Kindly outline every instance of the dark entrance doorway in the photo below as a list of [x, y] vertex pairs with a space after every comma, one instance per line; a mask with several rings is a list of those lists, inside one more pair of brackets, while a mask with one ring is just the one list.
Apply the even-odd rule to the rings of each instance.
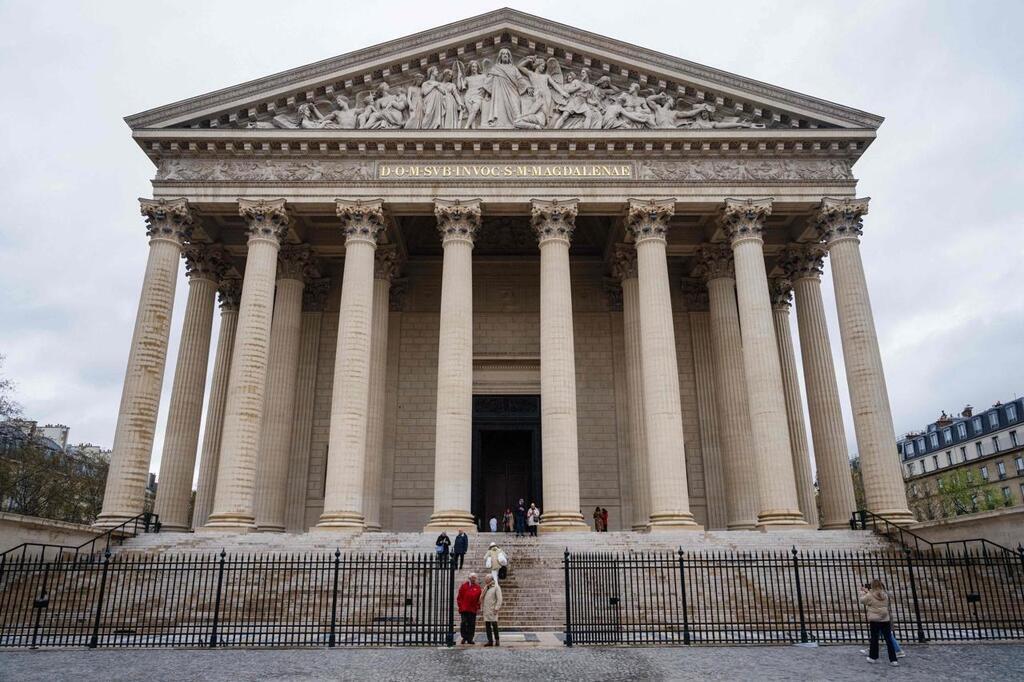
[[485, 529], [488, 520], [493, 516], [498, 518], [500, 524], [505, 509], [514, 507], [520, 497], [528, 504], [533, 501], [543, 510], [541, 471], [540, 396], [474, 396], [473, 431], [472, 514], [482, 522]]

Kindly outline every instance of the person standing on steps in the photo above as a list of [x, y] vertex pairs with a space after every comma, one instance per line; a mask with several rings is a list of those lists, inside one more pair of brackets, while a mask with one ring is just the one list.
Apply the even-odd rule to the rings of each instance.
[[485, 556], [484, 565], [496, 584], [500, 578], [503, 578], [502, 571], [507, 575], [508, 560], [507, 556], [503, 550], [495, 543], [491, 542], [488, 550]]
[[595, 532], [603, 532], [603, 518], [602, 511], [600, 507], [595, 507], [593, 514], [594, 524], [594, 528]]
[[498, 531], [498, 522], [496, 517], [492, 516], [489, 521], [490, 532], [495, 533]]
[[872, 663], [877, 662], [879, 654], [879, 638], [884, 639], [891, 666], [898, 666], [897, 657], [891, 634], [891, 619], [889, 611], [889, 597], [881, 580], [875, 579], [870, 584], [862, 585], [860, 592], [860, 602], [866, 607], [870, 630], [870, 640], [867, 660]]
[[468, 536], [462, 529], [459, 529], [452, 549], [452, 560], [453, 564], [457, 569], [461, 570], [463, 566], [464, 558], [468, 550], [469, 541]]
[[511, 508], [506, 508], [505, 512], [503, 516], [503, 532], [510, 533], [514, 531], [514, 518], [512, 513]]
[[537, 537], [538, 526], [540, 517], [540, 512], [535, 503], [532, 502], [527, 512], [527, 524], [529, 531], [530, 537]]
[[602, 521], [602, 532], [608, 532], [609, 524], [609, 516], [608, 511], [605, 507], [601, 509]]
[[481, 607], [488, 642], [483, 646], [500, 646], [500, 640], [498, 622], [499, 612], [502, 606], [502, 595], [500, 586], [492, 576], [488, 575], [485, 579], [485, 584], [481, 601]]
[[482, 591], [478, 581], [478, 575], [471, 572], [466, 582], [460, 586], [457, 597], [457, 605], [461, 618], [460, 627], [461, 643], [470, 645], [474, 644], [475, 631], [477, 615], [480, 609]]
[[523, 498], [520, 498], [515, 510], [515, 529], [516, 537], [522, 537], [525, 535], [526, 513], [527, 509]]
[[442, 531], [435, 543], [435, 551], [437, 559], [439, 563], [446, 563], [449, 558], [449, 554], [451, 542], [445, 531]]

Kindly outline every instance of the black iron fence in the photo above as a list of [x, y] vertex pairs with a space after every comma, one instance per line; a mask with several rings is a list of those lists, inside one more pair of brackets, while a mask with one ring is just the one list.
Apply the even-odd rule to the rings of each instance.
[[868, 632], [865, 610], [858, 601], [861, 586], [880, 578], [890, 595], [890, 610], [897, 638], [910, 641], [1008, 639], [1024, 639], [1024, 551], [1017, 555], [976, 551], [915, 552], [908, 549], [885, 552], [799, 552], [794, 548], [791, 552], [731, 553], [633, 553], [620, 555], [565, 552], [566, 646], [593, 644], [760, 644], [810, 642], [831, 643], [864, 641]]
[[223, 553], [213, 556], [111, 556], [108, 551], [103, 557], [85, 557], [78, 560], [9, 559], [0, 564], [0, 646], [176, 647], [449, 646], [453, 645], [454, 613], [454, 568], [438, 563], [433, 555], [342, 555], [234, 556]]

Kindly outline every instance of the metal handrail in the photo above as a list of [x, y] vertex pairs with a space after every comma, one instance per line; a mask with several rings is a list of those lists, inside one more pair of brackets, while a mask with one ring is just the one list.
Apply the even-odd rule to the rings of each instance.
[[955, 548], [961, 548], [965, 554], [971, 549], [979, 549], [987, 555], [989, 548], [1012, 557], [1017, 557], [1024, 553], [1024, 547], [1020, 546], [1015, 550], [984, 538], [974, 538], [959, 540], [933, 542], [902, 526], [876, 513], [866, 510], [853, 511], [850, 521], [851, 530], [868, 530], [869, 524], [872, 531], [896, 541], [904, 547], [920, 553], [923, 548], [933, 552], [939, 549], [945, 549], [947, 556]]
[[[13, 555], [20, 551], [22, 560], [30, 548], [40, 548], [43, 560], [48, 550], [56, 550], [57, 558], [62, 558], [66, 551], [73, 554], [73, 560], [77, 561], [80, 554], [89, 557], [95, 556], [97, 551], [105, 552], [110, 548], [112, 540], [116, 538], [117, 544], [121, 545], [126, 537], [136, 537], [140, 532], [140, 526], [142, 533], [159, 532], [161, 525], [159, 519], [159, 515], [151, 512], [144, 512], [121, 523], [76, 546], [46, 543], [26, 542], [0, 553], [0, 561], [6, 561], [9, 555]], [[97, 550], [97, 544], [103, 541], [102, 549]]]

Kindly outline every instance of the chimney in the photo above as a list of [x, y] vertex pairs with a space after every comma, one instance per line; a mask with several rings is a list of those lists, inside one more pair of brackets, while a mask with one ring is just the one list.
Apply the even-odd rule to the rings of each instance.
[[967, 403], [961, 412], [961, 416], [965, 418], [969, 418], [973, 416], [973, 407]]

